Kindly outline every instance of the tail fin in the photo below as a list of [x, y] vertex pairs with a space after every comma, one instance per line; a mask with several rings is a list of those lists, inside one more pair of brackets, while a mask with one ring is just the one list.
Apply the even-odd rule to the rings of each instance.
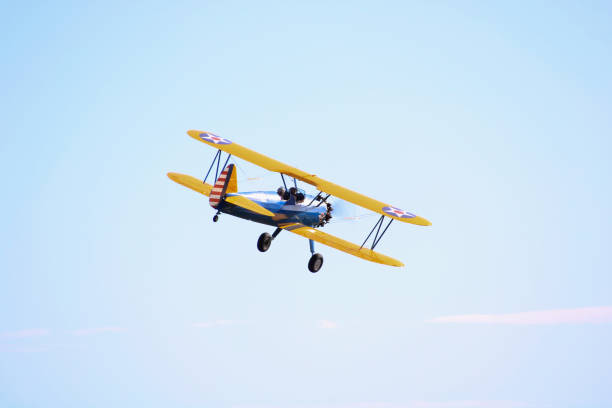
[[237, 192], [236, 168], [234, 164], [229, 164], [223, 171], [220, 175], [210, 192], [209, 202], [212, 207], [216, 209], [219, 205], [225, 194], [229, 193], [233, 193]]

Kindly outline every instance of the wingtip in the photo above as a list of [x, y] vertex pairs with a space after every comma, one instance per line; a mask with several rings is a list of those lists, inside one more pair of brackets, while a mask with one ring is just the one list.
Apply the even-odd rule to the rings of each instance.
[[431, 226], [432, 224], [430, 221], [422, 217], [418, 216], [417, 216], [414, 223], [417, 225], [422, 226]]
[[431, 226], [432, 224], [430, 221], [424, 218], [419, 216], [414, 216], [416, 217], [409, 218], [405, 218], [393, 217], [393, 219], [396, 219], [403, 222], [408, 223], [415, 225], [422, 226]]

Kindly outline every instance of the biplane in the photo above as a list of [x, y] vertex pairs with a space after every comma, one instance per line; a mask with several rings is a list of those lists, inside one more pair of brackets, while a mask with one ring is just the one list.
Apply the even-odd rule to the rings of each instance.
[[[273, 241], [283, 229], [309, 239], [311, 257], [308, 263], [308, 269], [314, 273], [319, 271], [323, 263], [323, 256], [315, 252], [314, 243], [320, 243], [369, 261], [397, 267], [404, 266], [402, 262], [374, 251], [377, 245], [394, 220], [422, 226], [432, 225], [426, 219], [377, 200], [371, 198], [270, 158], [210, 132], [189, 130], [187, 135], [218, 150], [203, 180], [179, 173], [167, 173], [170, 179], [210, 198], [209, 203], [216, 212], [212, 221], [217, 222], [221, 212], [277, 228], [271, 233], [263, 232], [256, 243], [260, 252], [266, 252]], [[380, 214], [380, 217], [362, 244], [358, 245], [326, 233], [320, 230], [332, 219], [334, 209], [330, 200], [332, 196]], [[280, 173], [283, 185], [275, 191], [238, 192], [236, 164], [228, 164], [232, 155], [270, 171]], [[297, 180], [314, 187], [319, 191], [316, 195], [309, 195], [297, 185]], [[207, 184], [207, 179], [215, 167], [214, 184]], [[293, 185], [288, 188], [285, 176], [293, 180]], [[220, 167], [223, 153], [228, 154], [225, 163]], [[365, 245], [371, 237], [373, 242], [369, 248]], [[384, 228], [385, 217], [389, 219]]]

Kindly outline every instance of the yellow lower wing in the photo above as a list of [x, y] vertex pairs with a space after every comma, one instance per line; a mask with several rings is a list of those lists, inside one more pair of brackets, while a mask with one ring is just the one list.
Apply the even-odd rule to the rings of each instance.
[[204, 183], [200, 180], [188, 175], [177, 173], [171, 172], [167, 174], [170, 179], [180, 184], [204, 195], [209, 197], [212, 187], [210, 184]]
[[229, 196], [225, 197], [225, 201], [238, 206], [246, 209], [258, 214], [269, 216], [271, 217], [275, 215], [275, 214], [271, 212], [262, 206], [247, 198], [242, 196]]
[[391, 257], [379, 253], [367, 248], [361, 248], [357, 245], [321, 231], [298, 223], [280, 225], [281, 228], [317, 242], [334, 248], [369, 261], [387, 265], [400, 267], [405, 265], [401, 262]]

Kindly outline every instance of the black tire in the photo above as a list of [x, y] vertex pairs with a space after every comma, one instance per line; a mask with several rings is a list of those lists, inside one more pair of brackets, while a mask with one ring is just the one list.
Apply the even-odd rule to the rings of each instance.
[[270, 248], [272, 240], [272, 236], [271, 235], [267, 233], [262, 233], [264, 234], [261, 234], [257, 242], [257, 247], [260, 252], [265, 252]]
[[316, 253], [314, 254], [313, 254], [308, 263], [308, 268], [310, 272], [314, 273], [318, 272], [321, 268], [323, 264], [323, 257], [320, 253]]
[[213, 218], [213, 222], [217, 222], [219, 218], [219, 217], [218, 215], [214, 215]]

